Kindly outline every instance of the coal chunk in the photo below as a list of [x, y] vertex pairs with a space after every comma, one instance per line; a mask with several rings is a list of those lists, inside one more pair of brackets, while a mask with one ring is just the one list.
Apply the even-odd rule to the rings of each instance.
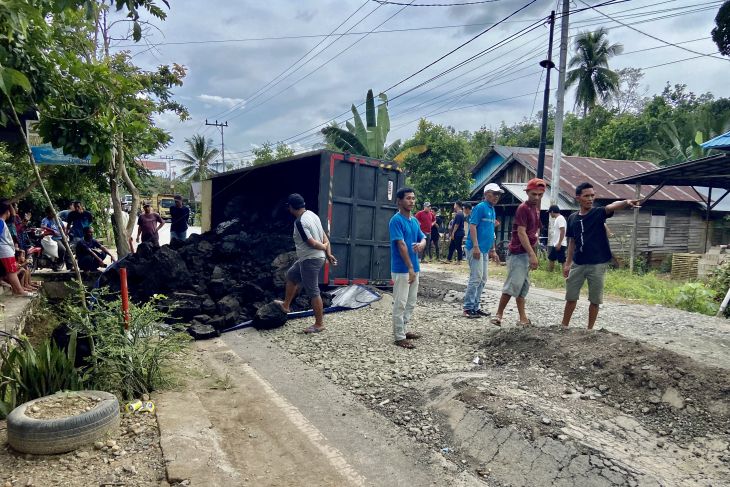
[[270, 302], [260, 307], [255, 314], [252, 325], [257, 329], [273, 329], [283, 326], [287, 320], [287, 315], [279, 304], [275, 302]]

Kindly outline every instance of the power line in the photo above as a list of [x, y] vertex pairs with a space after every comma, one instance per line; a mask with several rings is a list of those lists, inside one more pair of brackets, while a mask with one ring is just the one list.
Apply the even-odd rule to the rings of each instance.
[[446, 4], [448, 3], [426, 4], [409, 4], [391, 1], [381, 0], [371, 0], [377, 3], [383, 5], [390, 5], [418, 7], [443, 7], [466, 6], [477, 5], [481, 4], [494, 3], [501, 0], [486, 0], [454, 3]]
[[604, 13], [600, 11], [596, 8], [589, 5], [583, 0], [578, 0], [582, 3], [588, 7], [594, 9], [598, 13], [609, 19], [634, 31], [658, 41], [664, 44], [678, 48], [697, 55], [706, 56], [725, 61], [730, 61], [730, 59], [724, 58], [718, 56], [712, 55], [707, 55], [682, 46], [665, 40], [640, 30], [632, 26], [626, 24], [620, 21], [615, 19], [609, 15]]
[[[245, 103], [249, 103], [265, 92], [268, 88], [276, 85], [303, 67], [331, 46], [336, 40], [329, 44], [296, 69], [282, 78], [282, 76], [298, 64], [321, 45], [341, 27], [346, 23], [363, 8], [370, 2], [367, 0], [343, 21], [313, 47], [283, 71], [273, 78], [267, 83], [256, 91], [249, 97], [225, 111], [216, 115], [216, 117], [226, 113], [231, 113], [241, 106]], [[378, 6], [352, 26], [345, 33], [352, 29], [376, 11], [379, 7]], [[337, 40], [342, 37], [343, 33]]]

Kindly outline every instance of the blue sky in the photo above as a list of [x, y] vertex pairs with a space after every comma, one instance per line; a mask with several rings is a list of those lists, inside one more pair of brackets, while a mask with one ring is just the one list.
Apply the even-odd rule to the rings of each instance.
[[[171, 116], [159, 116], [158, 123], [173, 134], [173, 144], [158, 155], [172, 155], [184, 146], [184, 139], [200, 132], [220, 143], [219, 131], [204, 125], [205, 119], [229, 122], [225, 132], [227, 162], [245, 160], [253, 147], [264, 142], [285, 140], [300, 151], [320, 141], [313, 128], [347, 111], [351, 103], [361, 104], [369, 87], [377, 94], [412, 74], [526, 4], [528, 0], [499, 0], [479, 5], [440, 7], [404, 7], [363, 0], [255, 1], [174, 1], [165, 22], [158, 22], [139, 46], [123, 40], [116, 44], [134, 54], [134, 61], [144, 68], [177, 62], [189, 70], [184, 86], [175, 90], [176, 98], [190, 109], [191, 120], [181, 123]], [[410, 137], [420, 116], [463, 130], [475, 130], [482, 126], [497, 127], [503, 121], [511, 125], [541, 109], [541, 72], [538, 61], [546, 56], [548, 28], [540, 25], [473, 62], [390, 102], [391, 140]], [[686, 84], [695, 93], [709, 91], [718, 96], [730, 96], [729, 61], [707, 57], [677, 62], [697, 55], [675, 47], [663, 47], [661, 42], [615, 22], [592, 9], [571, 16], [571, 34], [604, 26], [609, 28], [609, 40], [623, 44], [626, 54], [614, 58], [611, 68], [635, 67], [646, 68], [643, 83], [649, 94], [660, 92], [667, 81]], [[720, 2], [693, 0], [632, 0], [598, 8], [600, 12], [651, 35], [703, 54], [717, 51], [709, 37]], [[466, 59], [525, 29], [557, 7], [555, 0], [539, 0], [447, 58], [387, 92], [391, 99]], [[298, 70], [265, 92], [259, 90], [286, 70]], [[556, 25], [554, 57], [556, 64], [560, 23]], [[570, 109], [574, 104], [570, 93], [565, 104]], [[431, 0], [414, 0], [414, 4], [437, 3]], [[582, 8], [586, 5], [576, 0], [571, 8]], [[324, 37], [334, 31], [349, 35]], [[302, 38], [271, 39], [271, 37], [307, 36]], [[301, 63], [292, 65], [314, 47]], [[460, 0], [441, 0], [449, 5]], [[557, 81], [557, 73], [553, 73], [553, 87]]]

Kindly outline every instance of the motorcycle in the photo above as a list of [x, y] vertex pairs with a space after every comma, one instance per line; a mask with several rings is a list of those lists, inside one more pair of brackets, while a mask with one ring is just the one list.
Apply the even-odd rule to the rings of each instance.
[[49, 268], [55, 271], [60, 271], [64, 265], [64, 261], [60, 255], [59, 248], [62, 244], [52, 238], [53, 232], [47, 229], [39, 228], [30, 228], [25, 231], [31, 244], [26, 253], [27, 266], [31, 273], [39, 269], [45, 268]]

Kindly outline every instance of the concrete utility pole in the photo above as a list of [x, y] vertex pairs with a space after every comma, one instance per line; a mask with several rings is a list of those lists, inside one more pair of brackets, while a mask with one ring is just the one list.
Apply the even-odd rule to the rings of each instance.
[[167, 169], [166, 171], [168, 175], [168, 180], [172, 180], [173, 179], [172, 175], [173, 171], [172, 170], [172, 161], [174, 160], [174, 156], [168, 155], [164, 156], [160, 156], [160, 160], [161, 159], [168, 161], [166, 163]]
[[559, 66], [555, 122], [553, 151], [552, 174], [550, 201], [551, 205], [557, 205], [560, 187], [560, 168], [562, 149], [562, 135], [564, 114], [565, 81], [566, 73], [568, 44], [569, 24], [569, 18], [570, 0], [563, 0], [561, 18], [561, 39], [559, 55]]
[[206, 126], [214, 126], [220, 128], [221, 138], [221, 155], [223, 168], [225, 171], [225, 162], [224, 139], [224, 134], [223, 129], [228, 126], [227, 120], [225, 123], [221, 123], [217, 122], [217, 120], [213, 123], [209, 123], [206, 118], [205, 123]]
[[547, 69], [545, 89], [544, 94], [542, 119], [541, 134], [538, 157], [537, 174], [537, 178], [543, 178], [546, 146], [546, 142], [548, 122], [548, 113], [550, 93], [550, 80], [551, 70], [556, 66], [552, 61], [552, 49], [554, 29], [555, 19], [555, 11], [551, 11], [549, 23], [550, 25], [549, 38], [548, 55], [547, 59], [540, 62], [540, 66]]

